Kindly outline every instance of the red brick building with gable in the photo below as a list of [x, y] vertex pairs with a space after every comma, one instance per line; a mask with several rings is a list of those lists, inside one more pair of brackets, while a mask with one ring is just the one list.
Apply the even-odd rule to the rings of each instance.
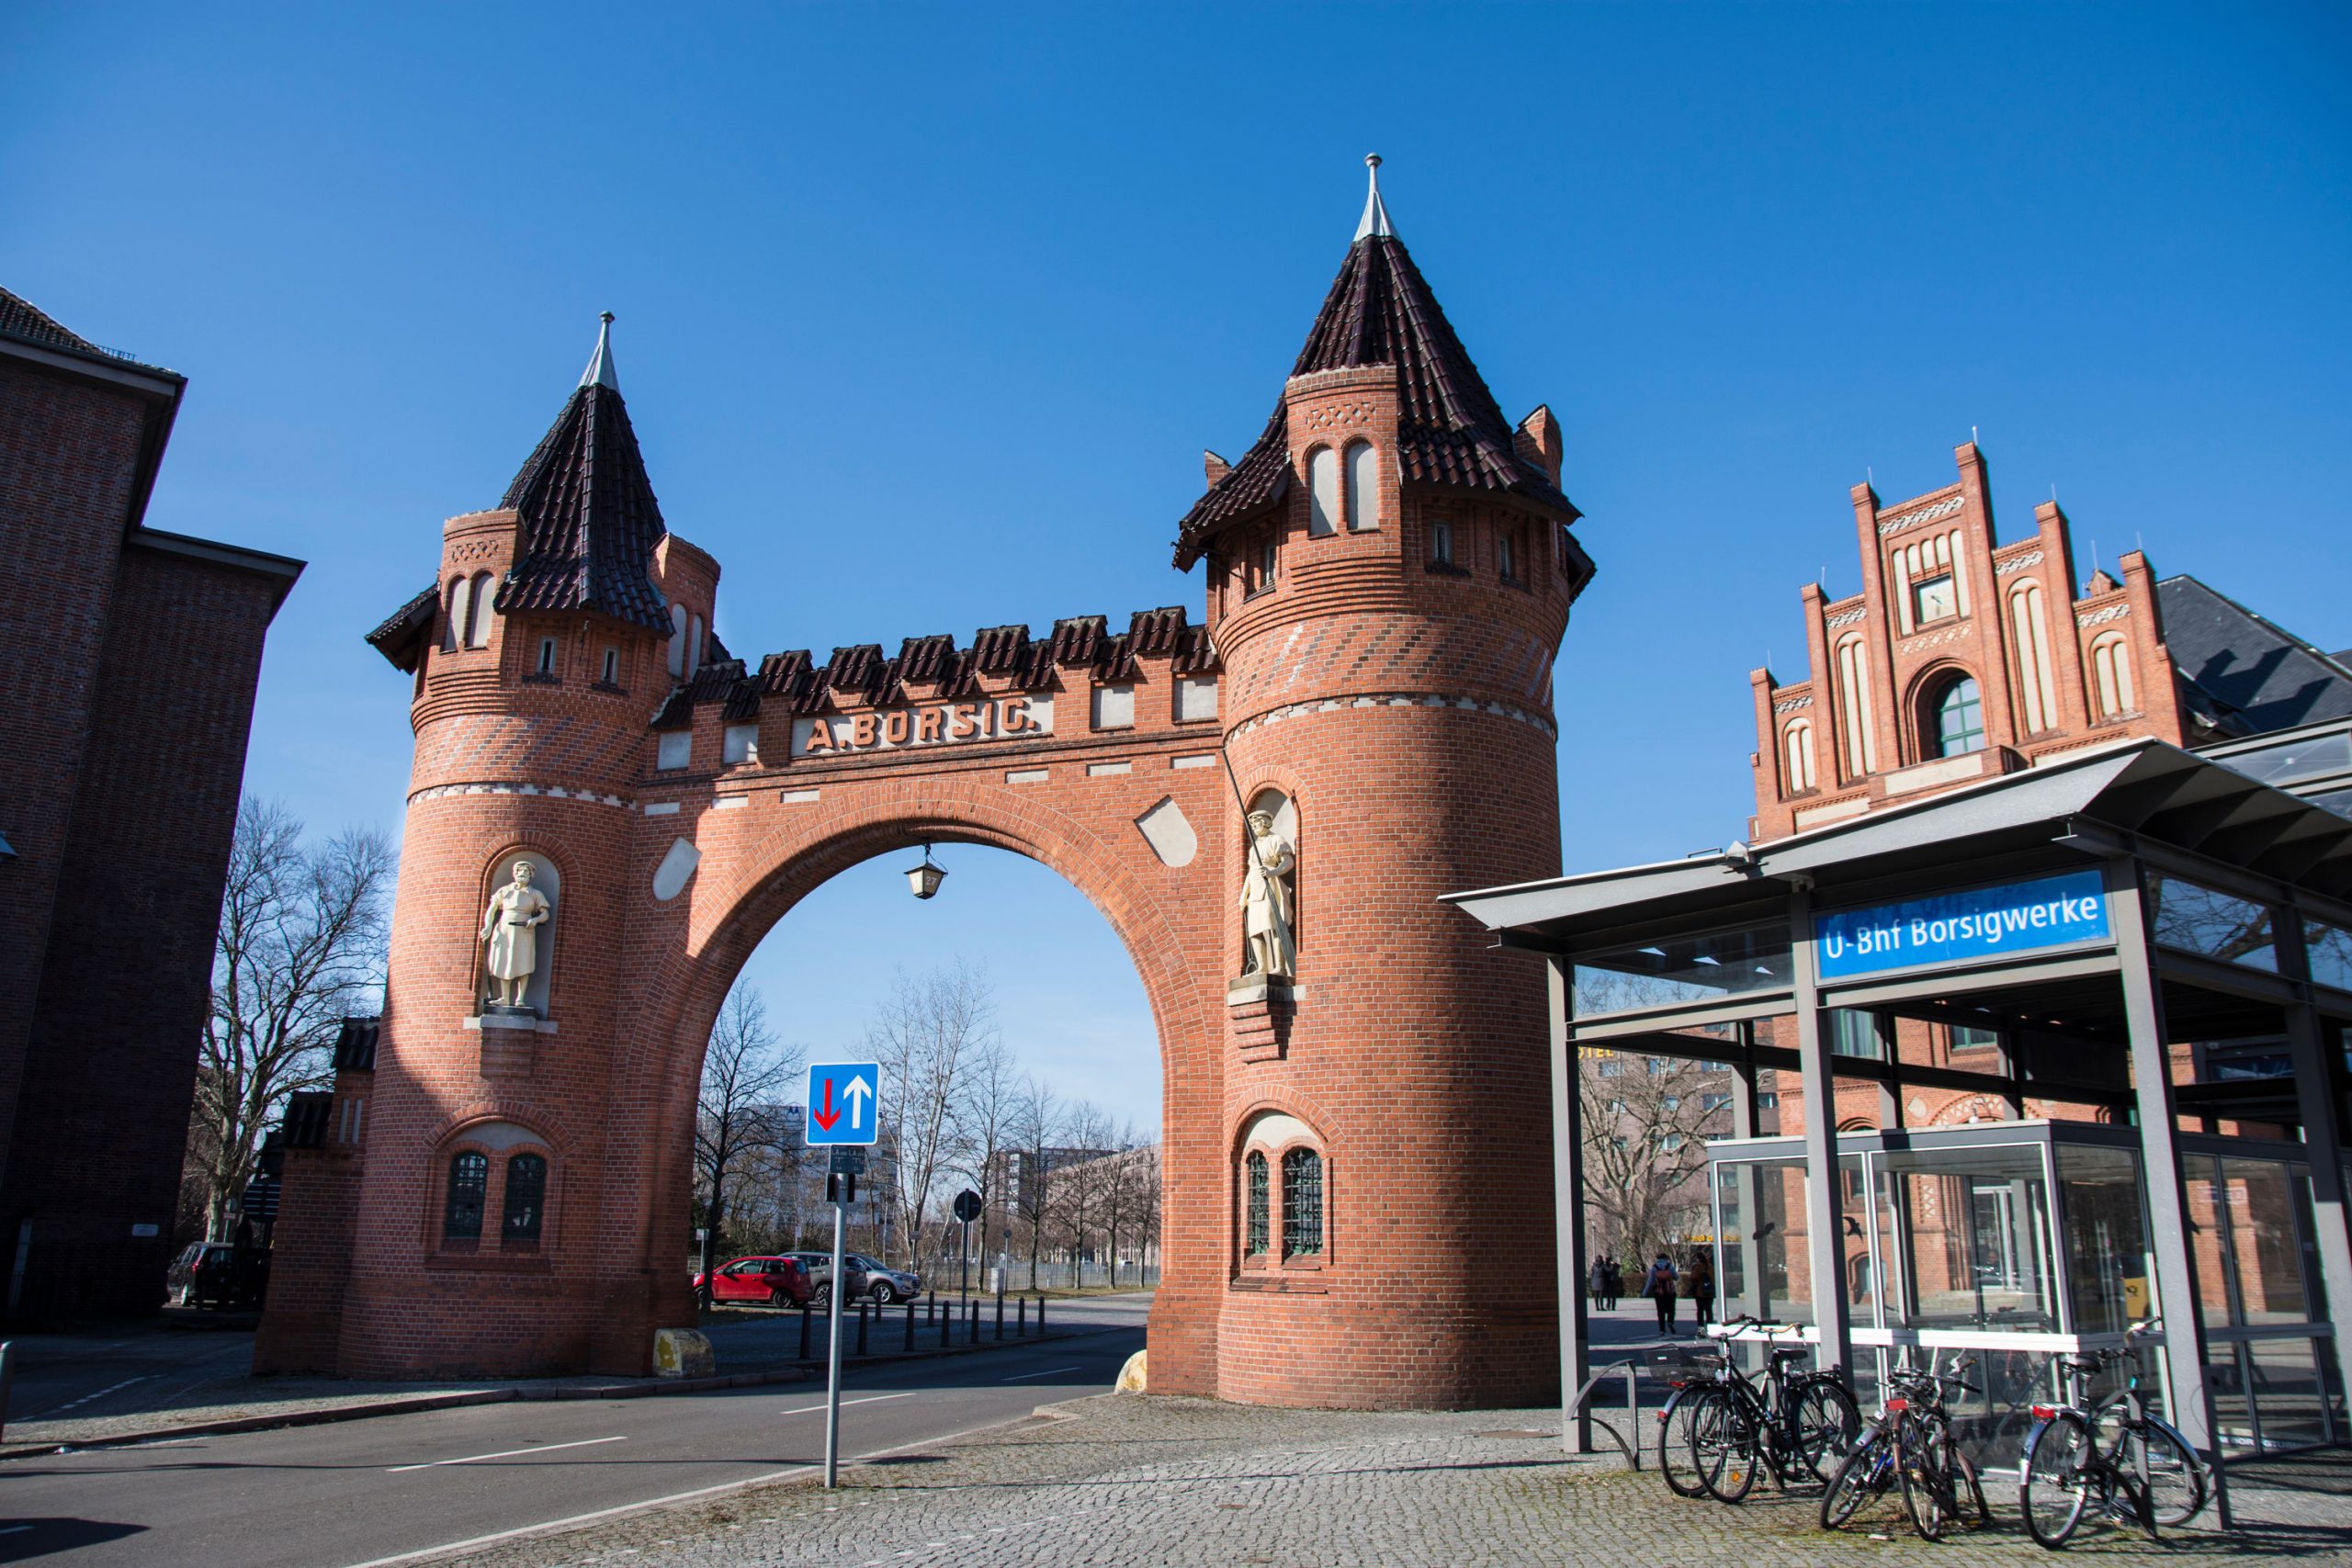
[[1958, 447], [1959, 483], [1886, 507], [1868, 484], [1851, 491], [1862, 580], [1860, 592], [1832, 603], [1815, 583], [1803, 589], [1808, 678], [1783, 687], [1767, 669], [1751, 671], [1758, 746], [1752, 757], [1758, 808], [1748, 836], [1758, 842], [1843, 819], [1883, 805], [2000, 775], [2062, 750], [2129, 736], [2154, 736], [2181, 745], [2195, 744], [2165, 645], [2154, 575], [2140, 551], [2120, 558], [2120, 581], [2099, 570], [2078, 594], [2066, 516], [2053, 501], [2036, 507], [2034, 536], [2005, 546], [1996, 539], [1984, 459], [1973, 443]]
[[143, 516], [185, 386], [184, 377], [98, 347], [11, 293], [0, 289], [0, 1218], [9, 1317], [51, 1319], [153, 1312], [161, 1304], [221, 897], [265, 635], [301, 562], [147, 528]]
[[[1391, 227], [1377, 192], [1263, 433], [1237, 464], [1207, 457], [1208, 491], [1179, 526], [1177, 565], [1206, 564], [1202, 623], [1180, 608], [1019, 626], [740, 660], [711, 633], [718, 560], [667, 531], [619, 393], [608, 342], [498, 508], [448, 521], [434, 581], [370, 637], [413, 682], [416, 745], [385, 1016], [371, 1053], [354, 1049], [334, 1095], [294, 1122], [260, 1368], [367, 1375], [649, 1371], [654, 1330], [688, 1324], [689, 1145], [702, 1053], [720, 1001], [753, 947], [802, 896], [858, 861], [946, 840], [1011, 848], [1057, 869], [1102, 909], [1136, 962], [1159, 1031], [1165, 1087], [1163, 1278], [1149, 1328], [1154, 1389], [1271, 1403], [1355, 1406], [1470, 1405], [1540, 1401], [1556, 1383], [1544, 985], [1437, 901], [1450, 889], [1553, 875], [1559, 866], [1551, 663], [1591, 565], [1570, 535], [1558, 426], [1545, 409], [1508, 423]], [[1238, 799], [1268, 811], [1298, 854], [1295, 976], [1247, 974], [1241, 897], [1251, 850]], [[526, 858], [556, 911], [522, 1013], [487, 1007], [479, 931], [487, 897]]]

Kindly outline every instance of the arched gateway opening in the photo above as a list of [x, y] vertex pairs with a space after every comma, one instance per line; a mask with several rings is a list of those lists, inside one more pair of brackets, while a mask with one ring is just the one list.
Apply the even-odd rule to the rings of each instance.
[[1573, 601], [1593, 575], [1559, 484], [1560, 428], [1544, 407], [1510, 425], [1393, 230], [1376, 192], [1264, 432], [1236, 464], [1207, 455], [1205, 492], [1180, 524], [1175, 566], [1205, 568], [1198, 623], [1181, 606], [978, 632], [740, 660], [715, 635], [718, 561], [668, 530], [648, 481], [606, 342], [498, 507], [447, 521], [433, 581], [369, 637], [413, 682], [415, 750], [384, 1018], [348, 1033], [334, 1093], [290, 1117], [286, 1194], [257, 1367], [374, 1376], [648, 1371], [655, 1331], [694, 1321], [676, 1245], [686, 1229], [688, 1143], [703, 1041], [752, 947], [809, 890], [854, 863], [930, 841], [989, 844], [1051, 866], [1103, 913], [1137, 967], [1159, 1033], [1164, 1085], [1162, 1281], [1148, 1330], [1153, 1389], [1273, 1404], [1396, 1407], [1529, 1403], [1556, 1389], [1547, 1006], [1542, 982], [1439, 897], [1558, 874], [1552, 667]]

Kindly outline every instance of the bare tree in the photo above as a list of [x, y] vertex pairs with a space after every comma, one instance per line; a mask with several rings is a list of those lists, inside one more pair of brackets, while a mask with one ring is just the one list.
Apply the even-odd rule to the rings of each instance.
[[1022, 1097], [1013, 1054], [1000, 1035], [991, 1032], [977, 1044], [964, 1071], [956, 1109], [960, 1170], [983, 1201], [978, 1254], [985, 1269], [992, 1216], [1001, 1229], [1004, 1226], [1001, 1152], [1015, 1124]]
[[1727, 1126], [1731, 1077], [1723, 1071], [1679, 1059], [1588, 1049], [1579, 1054], [1579, 1089], [1583, 1101], [1584, 1183], [1592, 1250], [1644, 1259], [1705, 1210], [1706, 1136]]
[[900, 971], [868, 1034], [868, 1047], [882, 1068], [884, 1102], [891, 1117], [896, 1216], [910, 1264], [918, 1266], [925, 1223], [944, 1177], [963, 1165], [966, 1128], [958, 1111], [972, 1065], [986, 1052], [996, 1032], [993, 991], [983, 972], [961, 962], [916, 979]]
[[1120, 1152], [1102, 1158], [1106, 1168], [1096, 1211], [1105, 1236], [1105, 1253], [1110, 1288], [1116, 1289], [1119, 1238], [1123, 1232], [1131, 1235], [1139, 1227], [1145, 1202], [1141, 1145], [1132, 1122], [1125, 1127], [1115, 1142]]
[[783, 1100], [801, 1066], [802, 1049], [782, 1047], [767, 1024], [763, 998], [757, 987], [739, 983], [729, 994], [715, 1022], [704, 1060], [695, 1139], [695, 1175], [705, 1209], [705, 1231], [701, 1249], [703, 1306], [710, 1306], [712, 1287], [709, 1276], [728, 1216], [728, 1193], [731, 1182], [749, 1176], [754, 1156], [779, 1151], [786, 1139]]
[[1033, 1076], [1028, 1077], [1016, 1107], [1013, 1134], [1020, 1150], [1020, 1172], [1008, 1195], [1014, 1215], [1028, 1232], [1030, 1290], [1036, 1290], [1039, 1257], [1049, 1216], [1051, 1194], [1047, 1173], [1051, 1149], [1060, 1136], [1063, 1108], [1048, 1084]]
[[1076, 1151], [1084, 1152], [1048, 1176], [1053, 1211], [1069, 1242], [1072, 1255], [1074, 1288], [1083, 1288], [1083, 1258], [1094, 1233], [1101, 1224], [1105, 1190], [1114, 1175], [1103, 1159], [1089, 1156], [1109, 1152], [1114, 1136], [1107, 1113], [1090, 1100], [1080, 1100], [1068, 1115], [1068, 1134]]
[[321, 845], [305, 848], [303, 824], [277, 803], [248, 796], [240, 806], [220, 914], [192, 1119], [191, 1146], [203, 1160], [207, 1235], [221, 1238], [230, 1204], [250, 1179], [264, 1135], [291, 1093], [331, 1082], [330, 1049], [345, 1015], [365, 1010], [380, 997], [386, 959], [386, 894], [397, 859], [389, 839], [373, 829], [349, 829]]

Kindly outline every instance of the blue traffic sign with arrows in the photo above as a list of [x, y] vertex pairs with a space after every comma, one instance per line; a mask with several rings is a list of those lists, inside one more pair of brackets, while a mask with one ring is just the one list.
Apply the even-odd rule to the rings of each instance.
[[808, 1070], [806, 1132], [808, 1145], [872, 1145], [877, 1141], [880, 1094], [878, 1064], [871, 1062], [811, 1064]]

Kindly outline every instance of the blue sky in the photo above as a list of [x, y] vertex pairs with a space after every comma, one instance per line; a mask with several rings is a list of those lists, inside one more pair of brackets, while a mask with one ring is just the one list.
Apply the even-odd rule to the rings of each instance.
[[[1889, 501], [1950, 482], [1951, 446], [1980, 430], [2007, 537], [2055, 483], [2086, 553], [2143, 547], [2331, 649], [2352, 644], [2344, 592], [2352, 400], [2352, 14], [2340, 7], [1554, 6], [867, 8], [328, 7], [284, 11], [17, 6], [0, 52], [0, 279], [82, 333], [193, 378], [149, 522], [310, 559], [270, 638], [248, 779], [319, 826], [400, 820], [407, 768], [406, 684], [357, 639], [431, 574], [439, 519], [492, 502], [561, 403], [609, 307], [624, 388], [670, 525], [723, 560], [719, 631], [743, 655], [1200, 601], [1166, 547], [1199, 486], [1203, 446], [1237, 457], [1255, 434], [1353, 231], [1365, 151], [1381, 151], [1391, 214], [1510, 414], [1547, 400], [1566, 425], [1567, 488], [1602, 573], [1580, 606], [1558, 670], [1563, 817], [1572, 868], [1674, 854], [1736, 837], [1748, 807], [1749, 667], [1797, 668], [1799, 584], [1858, 585], [1847, 487], [1870, 470]], [[991, 966], [1015, 1042], [1069, 1088], [1148, 1122], [1159, 1088], [1142, 992], [1104, 922], [1050, 873], [1007, 855], [953, 849], [947, 893], [917, 908], [887, 863], [838, 878], [788, 918], [753, 962], [754, 979], [794, 995], [815, 1047], [855, 1041], [894, 962], [961, 952]]]

